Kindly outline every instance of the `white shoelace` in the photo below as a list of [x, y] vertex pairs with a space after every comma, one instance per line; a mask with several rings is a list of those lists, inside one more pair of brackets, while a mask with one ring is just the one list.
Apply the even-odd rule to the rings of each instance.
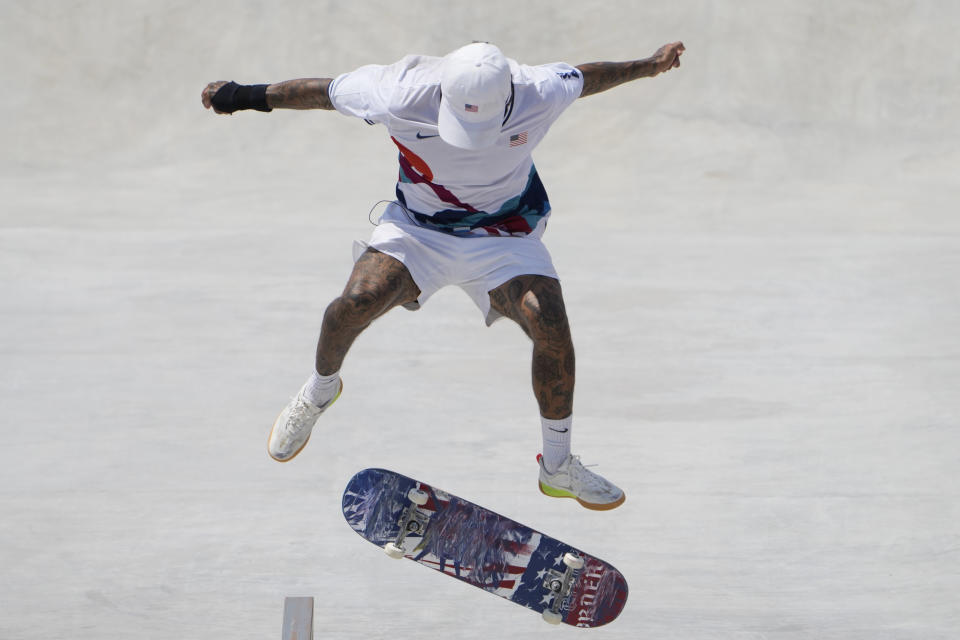
[[582, 486], [587, 485], [593, 488], [605, 489], [609, 489], [609, 483], [599, 475], [587, 469], [587, 467], [593, 467], [597, 464], [583, 465], [580, 460], [580, 457], [572, 454], [569, 466], [571, 477]]
[[298, 397], [287, 421], [287, 426], [292, 428], [288, 432], [298, 432], [303, 429], [305, 425], [305, 421], [310, 419], [320, 409], [315, 409], [308, 404], [304, 399]]

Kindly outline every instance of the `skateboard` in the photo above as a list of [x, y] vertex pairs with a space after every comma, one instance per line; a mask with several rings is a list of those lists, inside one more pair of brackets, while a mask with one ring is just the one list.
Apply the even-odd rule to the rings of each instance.
[[391, 558], [406, 558], [540, 613], [547, 622], [582, 627], [594, 627], [609, 623], [619, 615], [627, 601], [628, 585], [622, 574], [607, 562], [526, 526], [451, 494], [395, 472], [377, 468], [361, 470], [350, 480], [342, 496], [342, 511], [349, 525], [362, 537], [385, 550]]

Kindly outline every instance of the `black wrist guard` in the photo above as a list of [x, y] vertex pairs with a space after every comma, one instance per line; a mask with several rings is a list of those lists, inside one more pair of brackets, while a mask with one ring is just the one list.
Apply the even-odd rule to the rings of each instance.
[[239, 110], [253, 109], [264, 112], [269, 112], [273, 110], [267, 105], [266, 92], [268, 85], [264, 84], [258, 85], [240, 85], [232, 81], [218, 89], [211, 100], [213, 107], [218, 111], [226, 113], [232, 113]]

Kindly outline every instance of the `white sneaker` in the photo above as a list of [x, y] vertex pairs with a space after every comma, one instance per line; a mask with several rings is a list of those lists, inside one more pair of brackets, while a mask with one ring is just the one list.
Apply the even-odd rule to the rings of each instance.
[[306, 445], [309, 439], [313, 428], [320, 415], [339, 398], [343, 388], [343, 384], [341, 379], [339, 389], [334, 397], [322, 406], [317, 406], [313, 404], [304, 397], [302, 388], [295, 398], [291, 400], [275, 421], [268, 440], [268, 453], [274, 459], [280, 462], [286, 462], [294, 458]]
[[594, 510], [608, 510], [620, 506], [625, 500], [624, 492], [601, 476], [585, 468], [580, 461], [579, 456], [569, 455], [556, 471], [552, 473], [547, 472], [542, 461], [542, 456], [538, 455], [537, 459], [540, 467], [539, 484], [540, 491], [549, 497], [563, 497], [574, 498], [584, 507]]

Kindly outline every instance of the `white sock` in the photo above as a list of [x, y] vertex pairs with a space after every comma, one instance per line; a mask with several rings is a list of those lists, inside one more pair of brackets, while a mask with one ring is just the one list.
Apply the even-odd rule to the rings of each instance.
[[303, 395], [308, 401], [317, 406], [321, 406], [329, 402], [337, 393], [340, 387], [340, 378], [339, 371], [327, 376], [321, 375], [314, 371], [312, 375], [303, 388]]
[[570, 442], [572, 427], [572, 415], [562, 420], [553, 420], [541, 417], [543, 444], [543, 449], [542, 453], [544, 466], [548, 472], [553, 473], [566, 460], [570, 453]]

